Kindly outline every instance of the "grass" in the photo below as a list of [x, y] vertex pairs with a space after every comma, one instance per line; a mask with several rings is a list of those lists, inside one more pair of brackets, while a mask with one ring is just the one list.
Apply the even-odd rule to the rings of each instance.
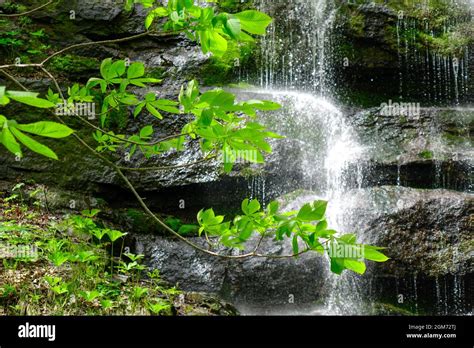
[[[63, 216], [45, 212], [40, 204], [27, 204], [20, 185], [11, 195], [0, 198], [0, 256], [2, 260], [0, 267], [0, 314], [9, 315], [164, 315], [182, 314], [174, 305], [181, 292], [174, 287], [167, 286], [161, 279], [158, 271], [149, 272], [141, 262], [144, 256], [123, 252], [123, 241], [126, 234], [108, 227], [97, 218], [99, 211], [85, 211], [80, 215]], [[30, 251], [29, 256], [24, 252], [18, 253], [20, 246], [26, 251]]]

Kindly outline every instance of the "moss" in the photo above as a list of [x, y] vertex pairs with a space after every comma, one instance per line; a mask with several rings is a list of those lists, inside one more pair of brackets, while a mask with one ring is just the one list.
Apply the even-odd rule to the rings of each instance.
[[426, 159], [433, 159], [434, 156], [432, 151], [426, 150], [421, 152], [417, 155], [421, 158]]
[[166, 69], [162, 67], [155, 67], [157, 68], [152, 68], [147, 70], [146, 76], [149, 77], [158, 79], [162, 79], [166, 77]]
[[92, 71], [98, 70], [100, 63], [96, 58], [85, 57], [81, 56], [73, 55], [66, 55], [53, 58], [51, 62], [51, 67], [54, 71], [59, 73], [76, 74], [80, 74]]
[[391, 304], [387, 303], [375, 303], [374, 306], [375, 312], [380, 315], [395, 315], [408, 316], [412, 316], [416, 315], [416, 314], [409, 310], [405, 308]]
[[354, 13], [356, 14], [352, 14], [349, 18], [349, 26], [353, 33], [360, 37], [364, 36], [365, 20], [365, 16], [360, 13]]
[[232, 13], [238, 12], [255, 8], [255, 5], [253, 0], [240, 1], [241, 0], [222, 0], [218, 3], [218, 7], [220, 11]]
[[207, 86], [222, 86], [232, 82], [235, 76], [235, 73], [239, 66], [243, 66], [247, 64], [253, 56], [253, 52], [255, 52], [255, 43], [237, 43], [230, 41], [227, 52], [220, 58], [214, 56], [210, 58], [208, 63], [203, 67], [200, 73], [203, 80], [203, 84]]
[[[428, 48], [444, 56], [450, 56], [461, 57], [468, 45], [474, 42], [474, 23], [470, 20], [469, 7], [460, 5], [452, 6], [451, 2], [446, 0], [436, 0], [430, 1], [428, 6], [421, 2], [400, 0], [394, 1], [378, 0], [374, 2], [393, 11], [390, 23], [383, 30], [384, 41], [392, 51], [400, 51], [402, 55], [405, 51], [405, 44], [399, 46], [397, 37], [403, 43], [407, 42], [410, 48], [421, 50]], [[366, 4], [365, 0], [359, 0], [354, 4], [341, 3], [340, 17], [345, 21], [348, 31], [355, 37], [364, 37], [365, 18], [359, 11], [359, 5]], [[402, 26], [397, 29], [398, 14], [403, 14]]]
[[23, 4], [18, 4], [13, 1], [7, 1], [2, 4], [0, 4], [0, 8], [2, 11], [3, 12], [9, 14], [19, 13], [23, 12], [27, 10], [26, 6], [22, 5]]
[[449, 32], [437, 37], [421, 32], [418, 33], [419, 39], [423, 42], [425, 46], [443, 55], [448, 56], [462, 57], [465, 49], [468, 45], [474, 42], [474, 23], [464, 23], [454, 28]]
[[443, 135], [443, 139], [450, 145], [460, 145], [464, 144], [468, 145], [473, 142], [471, 141], [473, 140], [469, 139], [469, 135], [467, 133], [465, 136], [452, 134], [450, 133], [446, 133], [444, 134]]

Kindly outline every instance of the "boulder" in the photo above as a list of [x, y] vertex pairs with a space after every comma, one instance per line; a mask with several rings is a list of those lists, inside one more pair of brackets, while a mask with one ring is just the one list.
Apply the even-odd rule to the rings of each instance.
[[[312, 303], [320, 298], [324, 282], [326, 269], [323, 264], [326, 260], [315, 254], [306, 254], [296, 259], [260, 258], [251, 258], [239, 260], [232, 260], [208, 255], [189, 246], [180, 241], [168, 237], [145, 235], [134, 235], [134, 246], [135, 252], [145, 254], [148, 265], [154, 269], [159, 269], [164, 279], [170, 283], [177, 284], [183, 290], [216, 293], [238, 306], [250, 307], [281, 306], [291, 304]], [[263, 253], [275, 255], [288, 255], [292, 253], [291, 243], [276, 242], [269, 238], [262, 242], [261, 247]], [[189, 238], [194, 243], [205, 246], [203, 238]], [[252, 240], [245, 250], [250, 251], [255, 246], [256, 240]], [[220, 249], [221, 253], [230, 255], [228, 250]]]
[[[339, 232], [355, 231], [360, 242], [385, 247], [390, 260], [384, 263], [370, 263], [368, 274], [398, 276], [417, 274], [426, 276], [463, 275], [474, 272], [472, 257], [474, 246], [473, 222], [474, 214], [474, 194], [464, 193], [442, 189], [429, 190], [392, 186], [376, 187], [350, 190], [340, 197], [329, 202], [328, 211], [329, 226], [336, 226]], [[282, 206], [287, 210], [299, 209], [303, 204], [319, 198], [310, 192], [298, 192], [281, 198]]]
[[474, 110], [470, 108], [418, 108], [414, 114], [399, 112], [391, 114], [395, 109], [374, 108], [355, 113], [348, 116], [348, 121], [358, 135], [360, 141], [366, 149], [365, 162], [362, 166], [365, 186], [398, 184], [421, 188], [446, 188], [463, 191], [469, 191], [473, 189], [473, 183], [474, 152], [472, 133], [474, 126]]

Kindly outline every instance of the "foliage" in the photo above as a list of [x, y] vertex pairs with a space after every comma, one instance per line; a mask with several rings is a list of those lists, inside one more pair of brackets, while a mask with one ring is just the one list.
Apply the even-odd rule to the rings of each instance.
[[355, 234], [336, 235], [336, 231], [329, 229], [325, 216], [327, 202], [320, 200], [303, 205], [299, 211], [279, 212], [279, 206], [277, 201], [272, 201], [264, 211], [258, 201], [245, 199], [241, 208], [244, 215], [237, 216], [231, 221], [224, 222], [224, 216], [214, 214], [213, 209], [201, 210], [197, 216], [200, 227], [198, 232], [219, 238], [220, 242], [227, 247], [243, 249], [244, 243], [256, 235], [260, 239], [271, 237], [277, 240], [290, 239], [292, 243], [294, 256], [307, 252], [314, 251], [322, 254], [327, 253], [330, 259], [332, 271], [339, 274], [346, 268], [361, 274], [365, 272], [365, 266], [364, 259], [379, 262], [385, 262], [388, 258], [380, 252], [381, 248], [357, 243]]
[[[35, 152], [47, 157], [54, 159], [58, 159], [57, 155], [50, 149], [46, 146], [40, 143], [24, 133], [24, 132], [40, 136], [54, 138], [63, 138], [68, 136], [73, 133], [73, 130], [66, 126], [58, 123], [48, 121], [44, 121], [28, 124], [19, 124], [14, 120], [9, 120], [4, 116], [0, 114], [0, 142], [11, 152], [20, 158], [23, 156], [20, 143]], [[54, 104], [44, 99], [38, 98], [38, 93], [17, 91], [7, 91], [4, 87], [0, 86], [0, 105], [6, 105], [12, 100], [31, 106], [39, 108], [49, 108], [54, 106]]]
[[[155, 92], [137, 93], [137, 89], [148, 89], [150, 85], [160, 83], [160, 79], [145, 76], [146, 69], [143, 63], [105, 58], [100, 65], [100, 76], [90, 78], [85, 85], [76, 83], [67, 88], [67, 95], [62, 91], [53, 75], [45, 67], [45, 63], [59, 55], [63, 50], [36, 65], [24, 65], [38, 67], [54, 81], [57, 91], [49, 90], [46, 99], [39, 98], [37, 93], [12, 91], [0, 86], [0, 105], [5, 106], [12, 100], [35, 108], [52, 109], [65, 103], [74, 116], [94, 130], [93, 137], [98, 144], [93, 152], [102, 160], [106, 161], [125, 181], [150, 216], [159, 224], [173, 234], [194, 247], [213, 255], [220, 255], [212, 250], [217, 242], [230, 248], [244, 249], [244, 243], [255, 235], [263, 239], [273, 232], [276, 240], [291, 239], [294, 253], [285, 257], [291, 257], [310, 251], [329, 254], [331, 262], [331, 271], [340, 274], [345, 268], [363, 274], [365, 270], [364, 259], [382, 262], [388, 259], [377, 248], [357, 243], [354, 233], [338, 236], [335, 231], [328, 228], [325, 218], [326, 202], [318, 201], [305, 205], [297, 212], [279, 213], [277, 202], [272, 202], [264, 212], [256, 199], [242, 201], [242, 215], [224, 223], [224, 216], [216, 215], [213, 209], [201, 210], [197, 217], [199, 226], [178, 224], [168, 221], [168, 225], [151, 212], [121, 170], [143, 169], [122, 167], [114, 164], [123, 159], [122, 155], [151, 157], [174, 151], [183, 151], [191, 141], [198, 141], [204, 160], [218, 157], [225, 172], [230, 172], [238, 160], [263, 164], [265, 155], [273, 151], [268, 140], [283, 138], [257, 122], [257, 112], [276, 110], [281, 106], [271, 101], [261, 100], [237, 101], [234, 94], [219, 88], [201, 91], [196, 81], [192, 80], [182, 87], [176, 100], [162, 99]], [[253, 42], [256, 35], [264, 35], [272, 19], [265, 14], [255, 10], [246, 10], [232, 14], [218, 11], [212, 6], [198, 6], [194, 0], [169, 0], [165, 8], [152, 0], [128, 0], [125, 5], [128, 10], [137, 2], [149, 9], [145, 22], [146, 33], [183, 33], [190, 39], [200, 44], [203, 52], [222, 58], [233, 43]], [[113, 243], [123, 238], [124, 234], [117, 230], [99, 226], [93, 221], [97, 212], [90, 211], [70, 219], [72, 230], [82, 233], [81, 243], [75, 245], [66, 239], [61, 240], [51, 239], [47, 246], [47, 259], [57, 267], [78, 263], [84, 266], [76, 268], [86, 273], [96, 272], [98, 264], [104, 267], [103, 273], [112, 275], [115, 269], [123, 273], [144, 271], [135, 257], [130, 255], [131, 263], [115, 263], [112, 251], [109, 261], [84, 245], [109, 243], [113, 251]], [[53, 138], [64, 138], [73, 133], [64, 120], [54, 113], [61, 123], [43, 121], [31, 124], [21, 124], [0, 115], [0, 141], [7, 149], [18, 157], [22, 156], [21, 143], [32, 151], [57, 160], [56, 153], [23, 132]], [[187, 121], [180, 133], [157, 139], [156, 131], [152, 123], [145, 125], [134, 134], [115, 134], [108, 126], [116, 121], [117, 113], [133, 120], [150, 114], [158, 121], [170, 115], [183, 115]], [[111, 304], [96, 287], [84, 289], [77, 282], [67, 287], [68, 293], [81, 288], [78, 297], [85, 303], [96, 304], [100, 298], [108, 308]], [[98, 125], [82, 117], [77, 110], [77, 103], [100, 104], [100, 115]], [[197, 230], [200, 235], [204, 234], [209, 244], [209, 251], [201, 248], [181, 236]], [[146, 302], [150, 311], [159, 313], [167, 308], [160, 300]], [[276, 255], [259, 255], [258, 246], [254, 251], [237, 257], [265, 256], [272, 257]], [[55, 292], [67, 293], [58, 281], [53, 280]], [[133, 298], [142, 298], [145, 290], [135, 288]], [[91, 146], [75, 134], [86, 148]], [[162, 32], [154, 29], [162, 24]], [[44, 35], [40, 30], [35, 36]], [[134, 110], [129, 116], [128, 109]]]
[[[120, 279], [110, 266], [111, 251], [110, 244], [111, 239], [116, 241], [125, 235], [121, 232], [103, 227], [96, 221], [98, 211], [93, 214], [89, 211], [81, 215], [60, 219], [40, 211], [31, 212], [27, 206], [19, 202], [18, 197], [10, 200], [0, 198], [0, 245], [33, 246], [37, 247], [37, 256], [21, 257], [17, 255], [7, 255], [0, 267], [0, 313], [12, 315], [27, 314], [57, 315], [76, 314], [96, 315], [125, 314], [153, 314], [167, 315], [175, 313], [174, 302], [180, 292], [165, 285], [156, 271], [146, 276], [145, 268], [141, 263], [143, 256], [130, 253], [126, 253], [116, 261]], [[19, 282], [15, 275], [24, 280]], [[36, 278], [25, 281], [29, 277]]]
[[[200, 43], [204, 53], [210, 52], [218, 57], [223, 55], [227, 50], [228, 44], [228, 40], [245, 41], [253, 41], [252, 35], [264, 35], [266, 28], [272, 21], [268, 15], [255, 10], [248, 10], [233, 14], [222, 12], [216, 15], [214, 7], [204, 7], [196, 6], [194, 0], [171, 0], [166, 7], [157, 7], [151, 10], [145, 20], [145, 25], [148, 30], [157, 17], [168, 17], [163, 27], [165, 31], [178, 31], [183, 32], [191, 39]], [[141, 1], [145, 6], [151, 7], [154, 1]]]

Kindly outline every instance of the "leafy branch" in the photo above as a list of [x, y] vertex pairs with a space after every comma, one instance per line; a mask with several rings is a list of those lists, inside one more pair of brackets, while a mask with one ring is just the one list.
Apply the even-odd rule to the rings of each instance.
[[[0, 65], [0, 71], [24, 90], [12, 91], [0, 86], [0, 105], [6, 105], [12, 101], [38, 108], [49, 109], [57, 122], [44, 121], [23, 125], [0, 115], [0, 142], [11, 152], [20, 157], [22, 153], [21, 144], [33, 151], [52, 159], [58, 159], [52, 150], [24, 133], [53, 138], [72, 136], [85, 148], [115, 171], [133, 194], [146, 213], [160, 226], [177, 238], [194, 248], [209, 255], [230, 259], [240, 259], [252, 257], [279, 258], [292, 258], [311, 251], [322, 254], [327, 253], [331, 261], [331, 270], [339, 275], [345, 268], [361, 274], [365, 272], [365, 259], [383, 263], [387, 258], [378, 247], [357, 243], [355, 234], [339, 235], [328, 226], [325, 216], [327, 201], [316, 201], [305, 205], [298, 211], [284, 213], [279, 211], [278, 202], [271, 202], [265, 211], [257, 200], [243, 200], [241, 208], [243, 214], [227, 222], [224, 216], [215, 214], [213, 209], [200, 210], [195, 227], [200, 235], [204, 234], [209, 248], [203, 247], [191, 241], [169, 226], [152, 212], [123, 171], [167, 170], [191, 166], [217, 158], [221, 153], [224, 172], [230, 172], [238, 158], [257, 163], [264, 163], [264, 154], [272, 152], [268, 139], [282, 137], [270, 131], [256, 121], [257, 112], [276, 110], [281, 107], [277, 103], [263, 100], [236, 101], [234, 94], [218, 89], [201, 92], [195, 80], [182, 87], [177, 100], [158, 99], [154, 93], [147, 93], [142, 100], [134, 93], [134, 89], [162, 82], [156, 79], [146, 77], [144, 63], [136, 62], [129, 65], [123, 60], [104, 59], [100, 67], [100, 77], [92, 77], [85, 86], [75, 84], [67, 89], [68, 99], [64, 94], [57, 80], [45, 66], [52, 58], [70, 50], [91, 45], [119, 43], [148, 36], [163, 36], [181, 33], [200, 44], [203, 52], [221, 56], [227, 49], [227, 41], [254, 41], [253, 35], [264, 35], [271, 18], [259, 11], [251, 10], [233, 14], [215, 12], [214, 8], [197, 6], [194, 0], [170, 0], [167, 6], [154, 7], [154, 0], [127, 0], [126, 5], [129, 10], [136, 3], [140, 3], [150, 10], [145, 22], [146, 31], [129, 37], [76, 44], [57, 51], [39, 63]], [[186, 115], [189, 122], [185, 124], [180, 133], [153, 140], [154, 129], [151, 124], [144, 127], [136, 134], [125, 135], [106, 130], [112, 111], [133, 108], [133, 119], [139, 117], [146, 111], [160, 121], [164, 114]], [[138, 150], [147, 158], [172, 151], [183, 151], [190, 140], [198, 141], [204, 158], [192, 162], [175, 166], [130, 168], [118, 165], [103, 153], [116, 153], [119, 149], [131, 156]], [[65, 101], [69, 105], [76, 103], [101, 103], [101, 112], [98, 126], [81, 116], [75, 107], [71, 107], [72, 114], [95, 132], [93, 136], [98, 145], [95, 149], [70, 128], [52, 109]], [[38, 93], [30, 92], [15, 77], [4, 70], [14, 68], [38, 68], [52, 80], [57, 93], [49, 89], [46, 99], [38, 97]], [[278, 241], [291, 240], [292, 253], [287, 255], [266, 254], [260, 251], [263, 240], [271, 236]], [[243, 250], [246, 242], [257, 237], [257, 243], [251, 251], [235, 255], [216, 251], [217, 245]], [[150, 30], [156, 18], [167, 17], [162, 31]]]

